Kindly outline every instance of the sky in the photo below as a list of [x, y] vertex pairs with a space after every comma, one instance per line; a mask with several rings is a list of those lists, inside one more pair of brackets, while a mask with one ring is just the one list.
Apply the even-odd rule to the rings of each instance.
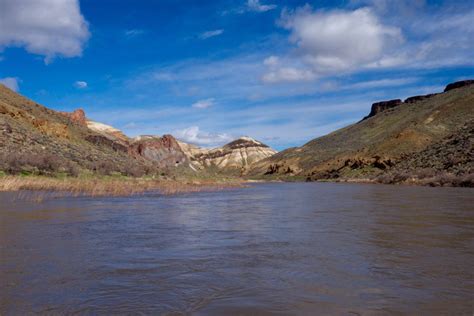
[[369, 112], [372, 102], [442, 91], [446, 83], [474, 77], [474, 1], [374, 0], [319, 1], [233, 0], [211, 1], [145, 0], [0, 0], [0, 82], [43, 105], [57, 110], [70, 111], [82, 107], [90, 119], [108, 124], [120, 129], [130, 136], [171, 134], [182, 140], [206, 147], [219, 146], [241, 136], [251, 136], [279, 150], [304, 144], [312, 139], [358, 121]]

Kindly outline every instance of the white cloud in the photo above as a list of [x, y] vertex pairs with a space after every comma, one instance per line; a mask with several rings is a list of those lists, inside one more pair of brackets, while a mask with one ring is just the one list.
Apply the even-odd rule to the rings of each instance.
[[424, 8], [426, 4], [426, 0], [350, 0], [349, 4], [353, 6], [363, 5], [364, 6], [369, 6], [378, 12], [391, 15], [407, 17], [416, 15], [419, 10]]
[[279, 63], [280, 62], [279, 57], [275, 56], [272, 55], [264, 60], [264, 65], [269, 66], [277, 66]]
[[218, 36], [222, 34], [223, 34], [224, 30], [222, 29], [216, 29], [218, 30], [213, 30], [204, 32], [199, 35], [199, 38], [203, 39], [207, 39], [213, 37]]
[[262, 12], [264, 12], [272, 10], [276, 8], [277, 6], [273, 4], [266, 4], [268, 5], [261, 4], [259, 0], [248, 0], [247, 3], [247, 7], [249, 11]]
[[130, 30], [126, 30], [124, 33], [126, 37], [131, 38], [141, 35], [145, 33], [145, 31], [140, 29], [128, 29]]
[[192, 104], [193, 109], [194, 108], [201, 109], [205, 109], [210, 107], [214, 105], [215, 103], [215, 99], [213, 98], [207, 98], [209, 99], [200, 100]]
[[139, 125], [134, 122], [130, 122], [126, 124], [122, 127], [125, 129], [134, 129], [139, 128]]
[[401, 42], [402, 37], [400, 28], [383, 25], [375, 14], [368, 8], [363, 8], [352, 11], [329, 11], [313, 12], [308, 5], [293, 12], [283, 12], [280, 23], [283, 27], [291, 31], [290, 42], [297, 46], [305, 61], [313, 67], [317, 73], [331, 73], [350, 70], [381, 59], [388, 48], [393, 44]]
[[78, 89], [84, 89], [88, 87], [88, 83], [84, 81], [77, 81], [72, 85]]
[[233, 140], [233, 137], [227, 134], [211, 133], [205, 132], [200, 130], [198, 126], [194, 126], [181, 130], [175, 131], [173, 134], [180, 140], [189, 143], [201, 146], [208, 147], [215, 147], [223, 145]]
[[300, 69], [292, 67], [280, 67], [282, 68], [277, 68], [269, 71], [262, 76], [262, 81], [266, 83], [288, 82], [305, 81], [309, 81], [313, 80], [317, 77], [311, 70], [305, 69]]
[[385, 87], [393, 87], [402, 86], [415, 83], [419, 80], [419, 78], [413, 77], [409, 77], [405, 78], [385, 79], [367, 81], [350, 84], [337, 89], [369, 89]]
[[[427, 69], [456, 66], [474, 66], [474, 22], [474, 11], [472, 7], [456, 3], [456, 6], [438, 6], [435, 11], [426, 9], [424, 0], [409, 1], [405, 0], [351, 0], [352, 10], [315, 11], [308, 5], [292, 11], [284, 10], [278, 23], [282, 27], [290, 31], [288, 53], [285, 55], [268, 57], [263, 63], [267, 69], [261, 80], [268, 83], [303, 81], [360, 72], [365, 70], [396, 69]], [[359, 4], [369, 5], [371, 7], [353, 8]]]
[[19, 91], [19, 84], [20, 80], [18, 78], [14, 77], [6, 77], [4, 78], [0, 78], [0, 84], [2, 84], [14, 91], [16, 92]]
[[78, 0], [1, 0], [0, 9], [0, 50], [8, 46], [17, 46], [24, 47], [28, 52], [45, 56], [45, 61], [49, 62], [56, 56], [73, 57], [82, 55], [83, 47], [90, 35], [88, 29], [88, 23], [81, 14]]

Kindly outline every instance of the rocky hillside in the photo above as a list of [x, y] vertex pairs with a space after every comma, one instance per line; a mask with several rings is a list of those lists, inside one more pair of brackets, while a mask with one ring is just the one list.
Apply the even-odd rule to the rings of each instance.
[[436, 186], [447, 184], [452, 184], [458, 186], [472, 186], [474, 183], [474, 149], [473, 145], [474, 139], [474, 121], [470, 121], [454, 133], [440, 141], [430, 145], [422, 151], [410, 154], [403, 157], [400, 161], [377, 178], [376, 180], [383, 183], [395, 183], [413, 180], [420, 183]]
[[209, 150], [204, 149], [184, 143], [181, 143], [182, 148], [187, 154], [194, 167], [202, 169], [205, 168], [215, 168], [221, 172], [243, 174], [256, 162], [274, 155], [277, 151], [262, 143], [249, 137], [242, 137], [221, 147]]
[[14, 92], [0, 84], [0, 170], [9, 173], [40, 173], [47, 174], [59, 172], [74, 174], [87, 170], [107, 174], [114, 172], [120, 172], [126, 174], [142, 174], [154, 168], [144, 160], [133, 159], [128, 153], [128, 146], [122, 142], [116, 142], [88, 128], [86, 119], [83, 111], [79, 110], [72, 113], [62, 113], [49, 109]]
[[0, 171], [10, 173], [28, 173], [51, 174], [61, 172], [75, 175], [85, 171], [105, 174], [118, 173], [136, 176], [161, 173], [171, 170], [191, 171], [196, 172], [216, 167], [217, 171], [225, 173], [245, 169], [253, 163], [274, 153], [268, 146], [249, 138], [242, 138], [220, 148], [210, 150], [177, 141], [172, 135], [156, 136], [141, 136], [131, 139], [114, 127], [89, 120], [81, 108], [70, 113], [55, 111], [38, 104], [0, 85]]
[[[368, 116], [361, 121], [309, 142], [301, 147], [289, 149], [256, 163], [250, 172], [252, 176], [263, 175], [270, 177], [297, 177], [309, 180], [331, 179], [338, 178], [360, 178], [377, 176], [387, 172], [398, 165], [402, 168], [401, 164], [408, 156], [413, 157], [425, 150], [456, 135], [463, 128], [471, 123], [474, 119], [474, 86], [472, 81], [463, 81], [448, 85], [443, 93], [411, 97], [402, 102], [401, 100], [393, 100], [374, 103]], [[472, 161], [463, 160], [458, 163], [465, 164], [463, 173], [471, 173]], [[425, 160], [419, 160], [412, 158], [420, 164], [417, 168], [431, 168]], [[447, 153], [439, 149], [435, 156], [441, 158]], [[404, 166], [407, 171], [411, 168]], [[425, 161], [426, 166], [421, 162]]]

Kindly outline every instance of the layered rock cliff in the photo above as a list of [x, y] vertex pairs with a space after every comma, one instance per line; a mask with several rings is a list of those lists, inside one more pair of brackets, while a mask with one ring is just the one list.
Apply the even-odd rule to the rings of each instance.
[[259, 161], [273, 155], [277, 152], [268, 146], [256, 140], [249, 137], [242, 137], [227, 144], [222, 147], [213, 149], [208, 151], [197, 151], [191, 156], [191, 160], [199, 164], [204, 167], [214, 167], [220, 170], [238, 172], [242, 174], [246, 172], [250, 166]]
[[125, 143], [127, 143], [131, 140], [121, 131], [111, 126], [101, 123], [93, 121], [87, 119], [86, 122], [86, 126], [90, 129], [110, 139], [115, 141], [119, 141]]

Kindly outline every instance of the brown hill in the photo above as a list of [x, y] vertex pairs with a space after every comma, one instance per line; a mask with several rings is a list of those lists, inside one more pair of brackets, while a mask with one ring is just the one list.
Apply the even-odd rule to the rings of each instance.
[[210, 169], [222, 173], [246, 168], [253, 163], [274, 153], [268, 146], [249, 138], [242, 138], [220, 148], [210, 150], [179, 142], [172, 135], [156, 136], [140, 136], [132, 140], [114, 127], [87, 119], [85, 112], [81, 108], [70, 113], [55, 111], [38, 104], [16, 93], [0, 84], [0, 171], [12, 173], [54, 174], [60, 172], [74, 175], [83, 172], [92, 172], [104, 174], [118, 173], [135, 176], [168, 172], [204, 172]]
[[444, 93], [409, 98], [404, 102], [397, 100], [373, 104], [370, 115], [361, 121], [309, 142], [301, 147], [288, 149], [257, 163], [250, 172], [251, 176], [262, 175], [269, 177], [296, 177], [313, 180], [340, 178], [359, 178], [376, 176], [392, 168], [403, 160], [408, 155], [413, 155], [455, 134], [464, 126], [474, 120], [474, 86], [468, 81], [450, 84]]
[[16, 93], [0, 84], [0, 169], [9, 173], [33, 173], [48, 174], [60, 172], [76, 174], [82, 171], [87, 171], [108, 174], [116, 172], [132, 175], [141, 175], [154, 169], [153, 164], [143, 159], [136, 159], [128, 154], [128, 144], [126, 140], [117, 141], [105, 135], [94, 131], [88, 128], [84, 112], [80, 110], [72, 113], [62, 113], [47, 108]]

